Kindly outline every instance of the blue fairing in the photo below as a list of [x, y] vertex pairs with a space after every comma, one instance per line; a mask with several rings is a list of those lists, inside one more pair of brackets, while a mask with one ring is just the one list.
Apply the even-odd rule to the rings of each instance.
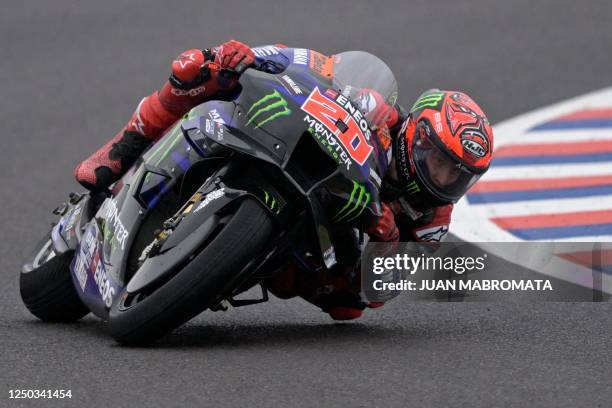
[[82, 300], [95, 315], [105, 318], [107, 314], [107, 311], [116, 297], [122, 289], [122, 287], [107, 270], [108, 260], [106, 260], [103, 251], [103, 234], [96, 222], [91, 222], [84, 233], [75, 257], [71, 265], [71, 271], [73, 280], [75, 287], [80, 289], [79, 294]]
[[252, 48], [253, 52], [255, 53], [256, 59], [255, 65], [260, 69], [265, 67], [269, 69], [262, 69], [271, 73], [280, 73], [290, 64], [290, 55], [286, 52], [293, 49], [286, 48], [282, 48], [272, 45], [265, 45]]

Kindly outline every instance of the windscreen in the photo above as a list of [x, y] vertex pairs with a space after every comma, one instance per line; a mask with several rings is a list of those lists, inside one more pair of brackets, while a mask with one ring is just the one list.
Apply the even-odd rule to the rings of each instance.
[[366, 114], [366, 118], [373, 128], [381, 127], [386, 120], [391, 107], [396, 103], [398, 94], [396, 80], [390, 68], [379, 58], [369, 53], [362, 51], [349, 51], [334, 55], [333, 80], [333, 85], [349, 98], [358, 104], [360, 109]]

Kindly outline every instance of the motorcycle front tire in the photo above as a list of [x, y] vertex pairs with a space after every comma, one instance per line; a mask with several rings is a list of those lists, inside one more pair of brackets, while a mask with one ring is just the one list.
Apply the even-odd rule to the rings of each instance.
[[252, 198], [246, 198], [241, 203], [229, 221], [207, 246], [194, 256], [192, 260], [169, 280], [139, 301], [126, 307], [125, 300], [129, 294], [124, 291], [110, 309], [109, 318], [109, 328], [112, 336], [121, 344], [131, 346], [146, 345], [167, 334], [211, 306], [230, 282], [238, 278], [244, 266], [262, 250], [271, 236], [273, 229], [273, 220], [262, 204]]

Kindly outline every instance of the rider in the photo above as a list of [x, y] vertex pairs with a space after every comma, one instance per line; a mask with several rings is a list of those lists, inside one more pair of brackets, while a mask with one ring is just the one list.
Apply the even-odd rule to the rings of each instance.
[[[372, 241], [441, 241], [448, 232], [453, 206], [489, 167], [493, 148], [493, 133], [483, 111], [469, 96], [460, 92], [432, 89], [422, 94], [407, 114], [398, 104], [390, 108], [375, 91], [371, 91], [380, 114], [387, 116], [386, 125], [376, 131], [377, 149], [387, 156], [388, 167], [382, 176], [380, 215], [365, 226], [365, 230]], [[172, 73], [161, 89], [142, 99], [126, 126], [101, 148], [76, 167], [75, 175], [78, 182], [92, 191], [104, 190], [121, 177], [151, 143], [157, 140], [165, 130], [193, 107], [211, 99], [231, 99], [237, 81], [235, 75], [226, 75], [228, 69], [239, 72], [256, 61], [256, 57], [264, 56], [286, 46], [281, 44], [253, 49], [243, 43], [233, 40], [211, 49], [191, 49], [182, 53], [172, 63]], [[335, 319], [344, 320], [360, 317], [365, 307], [377, 307], [383, 304], [366, 304], [360, 300], [358, 280], [352, 270], [339, 273], [322, 272], [316, 282], [304, 280], [293, 264], [268, 285], [270, 290], [279, 297], [286, 298], [298, 295], [320, 307]]]

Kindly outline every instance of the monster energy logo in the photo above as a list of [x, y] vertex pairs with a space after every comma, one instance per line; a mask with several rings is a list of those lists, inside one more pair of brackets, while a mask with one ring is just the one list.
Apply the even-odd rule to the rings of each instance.
[[[292, 111], [288, 107], [288, 103], [276, 89], [274, 92], [265, 96], [254, 103], [248, 111], [247, 116], [249, 119], [246, 124], [248, 125], [252, 123], [256, 124], [255, 128], [258, 128], [271, 121], [281, 116], [286, 116], [290, 115]], [[268, 112], [273, 114], [268, 116]]]
[[265, 204], [269, 206], [271, 210], [274, 210], [276, 206], [276, 214], [280, 214], [280, 208], [275, 198], [266, 191], [264, 189], [263, 191], [265, 195]]
[[429, 93], [424, 95], [419, 98], [411, 108], [411, 112], [427, 107], [436, 107], [443, 97], [445, 93], [441, 92], [435, 92], [433, 93]]
[[363, 212], [369, 203], [371, 198], [370, 193], [367, 193], [365, 186], [353, 181], [353, 189], [349, 199], [345, 206], [338, 211], [333, 220], [335, 222], [339, 222], [343, 220], [350, 221], [360, 216]]
[[407, 185], [406, 189], [408, 194], [414, 194], [420, 191], [420, 189], [417, 183], [413, 180]]

